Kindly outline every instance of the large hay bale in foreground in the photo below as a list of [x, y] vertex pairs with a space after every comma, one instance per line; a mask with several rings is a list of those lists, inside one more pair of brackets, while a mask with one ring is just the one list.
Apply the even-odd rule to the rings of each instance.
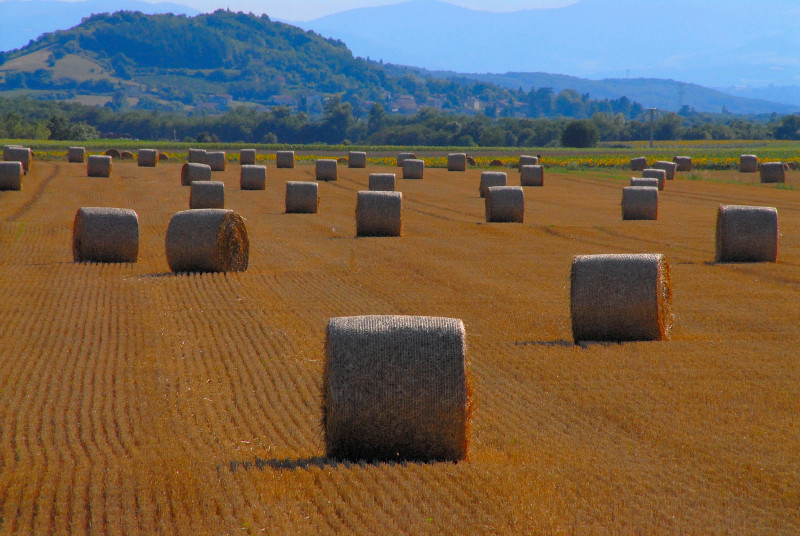
[[642, 178], [652, 178], [657, 179], [658, 183], [658, 189], [663, 191], [665, 186], [667, 177], [667, 172], [663, 169], [647, 168], [642, 171]]
[[285, 204], [285, 213], [294, 213], [313, 214], [318, 212], [319, 200], [319, 184], [315, 182], [305, 181], [286, 181]]
[[522, 187], [512, 186], [494, 186], [486, 189], [485, 202], [485, 219], [487, 223], [489, 222], [524, 223], [524, 193]]
[[402, 193], [385, 191], [359, 191], [357, 195], [356, 214], [356, 235], [365, 237], [370, 236], [402, 236]]
[[480, 174], [479, 194], [481, 198], [485, 197], [486, 190], [488, 187], [499, 186], [507, 186], [507, 175], [505, 172], [491, 171], [485, 171]]
[[206, 152], [206, 164], [210, 166], [212, 172], [215, 171], [225, 171], [227, 162], [226, 152], [222, 151], [215, 151], [211, 152]]
[[282, 151], [276, 151], [276, 168], [295, 168], [295, 152], [292, 150], [284, 150]]
[[782, 162], [766, 162], [761, 164], [760, 169], [760, 183], [785, 183], [785, 168]]
[[366, 168], [367, 160], [367, 156], [366, 152], [360, 151], [350, 151], [347, 158], [348, 168]]
[[4, 151], [4, 161], [14, 162], [14, 161], [22, 163], [24, 175], [30, 171], [32, 164], [32, 152], [30, 148], [18, 146], [8, 146]]
[[693, 168], [693, 163], [691, 157], [687, 156], [674, 156], [673, 161], [676, 165], [676, 172], [691, 172]]
[[758, 169], [758, 160], [756, 155], [746, 155], [742, 154], [744, 155], [740, 155], [739, 172], [748, 173], [755, 173]]
[[521, 172], [523, 166], [530, 165], [539, 165], [539, 160], [538, 156], [522, 155], [519, 159], [517, 166], [519, 171]]
[[190, 186], [193, 181], [210, 181], [212, 178], [212, 174], [210, 166], [206, 164], [196, 163], [191, 162], [183, 165], [181, 169], [181, 186]]
[[544, 167], [541, 165], [525, 165], [520, 168], [520, 182], [521, 186], [544, 186]]
[[336, 181], [338, 178], [338, 162], [334, 159], [317, 159], [315, 165], [315, 174], [316, 180], [329, 181]]
[[466, 368], [466, 337], [462, 321], [454, 318], [402, 316], [386, 316], [333, 317], [327, 325], [322, 402], [324, 436], [327, 458], [377, 461], [400, 460], [431, 461], [457, 461], [465, 459], [468, 447], [471, 404]]
[[403, 167], [403, 164], [405, 160], [410, 159], [415, 159], [417, 158], [415, 154], [414, 153], [406, 152], [403, 152], [399, 153], [396, 160], [397, 166], [398, 167]]
[[[653, 187], [658, 189], [659, 185], [659, 180], [656, 178], [631, 177], [629, 186], [649, 187]], [[663, 171], [662, 169], [658, 171]]]
[[570, 301], [573, 338], [576, 343], [583, 341], [651, 341], [667, 339], [672, 325], [672, 295], [669, 265], [662, 254], [604, 254], [576, 256], [572, 263]]
[[249, 259], [249, 241], [244, 220], [235, 211], [222, 209], [195, 209], [176, 213], [169, 223], [165, 240], [167, 261], [172, 272], [214, 272], [247, 271]]
[[188, 152], [188, 163], [206, 164], [206, 157], [207, 151], [204, 149], [192, 149], [190, 148]]
[[159, 161], [158, 151], [154, 149], [140, 149], [137, 156], [137, 167], [156, 167]]
[[464, 153], [452, 153], [448, 155], [448, 171], [466, 171], [467, 167], [467, 155]]
[[73, 258], [75, 262], [137, 262], [139, 247], [139, 226], [138, 215], [134, 210], [118, 208], [98, 207], [83, 207], [78, 209], [74, 219], [72, 240]]
[[647, 161], [646, 157], [635, 157], [630, 160], [631, 171], [639, 172], [647, 168]]
[[266, 166], [254, 165], [245, 164], [241, 166], [240, 175], [240, 190], [265, 190], [266, 184], [267, 169]]
[[79, 147], [75, 146], [73, 147], [69, 147], [67, 151], [67, 159], [69, 163], [84, 163], [86, 155], [86, 149], [83, 147]]
[[[658, 212], [658, 190], [657, 186], [631, 186], [623, 188], [622, 204], [622, 220], [656, 220]], [[642, 179], [645, 180], [656, 180], [654, 179]]]
[[654, 169], [661, 169], [666, 171], [666, 180], [674, 180], [677, 166], [674, 162], [662, 161], [657, 161], [653, 166]]
[[90, 177], [110, 177], [112, 172], [112, 166], [113, 160], [111, 156], [103, 155], [90, 155], [87, 159], [87, 175]]
[[190, 197], [189, 201], [190, 209], [220, 209], [224, 208], [224, 183], [220, 181], [193, 181], [190, 186]]
[[778, 245], [778, 220], [777, 209], [773, 207], [733, 205], [719, 205], [716, 226], [716, 262], [776, 262]]
[[256, 165], [256, 149], [240, 149], [240, 165]]
[[423, 179], [424, 171], [424, 161], [420, 159], [405, 159], [403, 163], [403, 179]]
[[368, 189], [371, 191], [395, 191], [396, 187], [396, 175], [393, 173], [371, 173], [369, 176]]
[[24, 171], [23, 164], [18, 161], [4, 161], [0, 163], [0, 190], [5, 191], [17, 191], [21, 190], [22, 178]]

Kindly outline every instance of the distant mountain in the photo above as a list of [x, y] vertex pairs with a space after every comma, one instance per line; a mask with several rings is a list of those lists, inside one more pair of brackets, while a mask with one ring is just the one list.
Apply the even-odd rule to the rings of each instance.
[[771, 85], [764, 87], [752, 87], [744, 86], [721, 88], [717, 88], [721, 91], [728, 94], [751, 99], [757, 99], [783, 103], [793, 105], [795, 109], [800, 109], [800, 85], [781, 86]]

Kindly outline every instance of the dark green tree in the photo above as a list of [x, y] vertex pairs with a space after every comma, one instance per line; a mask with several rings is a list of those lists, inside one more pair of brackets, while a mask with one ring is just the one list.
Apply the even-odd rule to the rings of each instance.
[[596, 125], [589, 120], [584, 119], [572, 121], [567, 124], [561, 135], [561, 145], [565, 147], [574, 147], [579, 148], [594, 147], [599, 140], [599, 131]]

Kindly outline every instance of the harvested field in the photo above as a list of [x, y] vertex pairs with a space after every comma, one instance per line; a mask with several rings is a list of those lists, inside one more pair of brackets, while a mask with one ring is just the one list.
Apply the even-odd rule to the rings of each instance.
[[[548, 169], [547, 188], [525, 189], [525, 224], [485, 225], [479, 168], [456, 174], [428, 167], [423, 181], [399, 180], [396, 188], [404, 194], [402, 238], [355, 238], [356, 192], [367, 189], [369, 173], [396, 171], [394, 167], [340, 168], [337, 182], [318, 182], [323, 203], [318, 214], [283, 214], [286, 180], [314, 181], [314, 165], [278, 170], [271, 161], [264, 195], [239, 190], [239, 166], [213, 175], [226, 185], [226, 206], [246, 219], [251, 253], [247, 272], [172, 275], [165, 256], [165, 233], [171, 217], [187, 205], [178, 162], [140, 169], [134, 161], [115, 162], [112, 177], [98, 181], [64, 161], [36, 161], [21, 190], [0, 193], [0, 533], [229, 534], [620, 534], [797, 534], [800, 530], [800, 237], [800, 176], [788, 171], [786, 184], [760, 184], [758, 175], [729, 170], [680, 173], [660, 195], [658, 221], [622, 221], [619, 202], [629, 169], [565, 172]], [[454, 463], [357, 463], [325, 459], [321, 415], [325, 328], [331, 317], [370, 314], [442, 316], [463, 319], [475, 403], [467, 461]], [[569, 281], [572, 256], [599, 253], [663, 253], [670, 262], [675, 322], [669, 341], [575, 346], [572, 342]], [[80, 206], [121, 206], [137, 211], [140, 227], [139, 258], [136, 264], [72, 263], [72, 222]], [[714, 264], [716, 216], [719, 204], [776, 206], [781, 230], [777, 263]]]

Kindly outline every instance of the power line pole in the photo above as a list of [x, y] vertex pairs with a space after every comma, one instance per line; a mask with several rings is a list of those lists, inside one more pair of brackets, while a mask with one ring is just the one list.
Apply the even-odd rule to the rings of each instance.
[[653, 143], [654, 123], [654, 116], [656, 109], [657, 108], [651, 108], [649, 109], [650, 113], [650, 148], [653, 148]]

